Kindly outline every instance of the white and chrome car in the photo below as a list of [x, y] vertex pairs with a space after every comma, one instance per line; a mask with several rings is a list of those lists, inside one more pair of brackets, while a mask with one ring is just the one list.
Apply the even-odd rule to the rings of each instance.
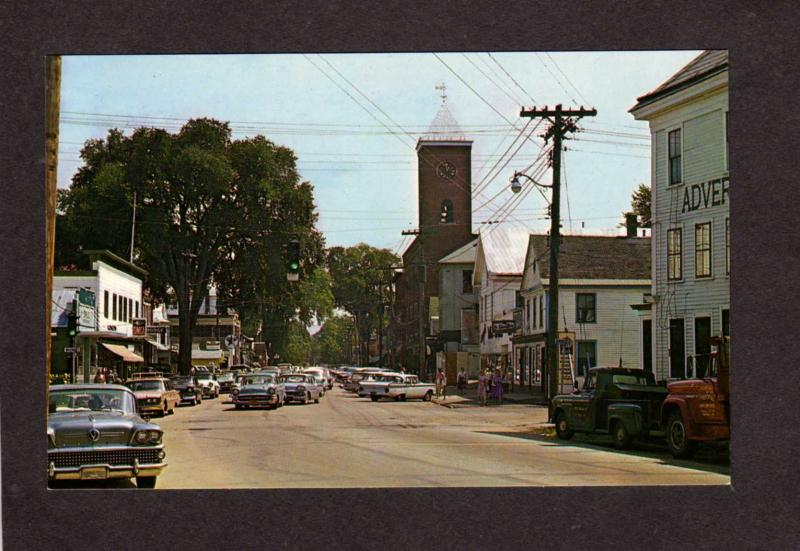
[[284, 385], [272, 373], [260, 373], [244, 376], [242, 381], [240, 387], [233, 392], [232, 399], [236, 409], [263, 406], [273, 409], [280, 407], [284, 404], [286, 398]]
[[421, 382], [417, 375], [405, 374], [400, 374], [400, 380], [391, 382], [386, 385], [382, 394], [377, 392], [370, 394], [370, 397], [374, 402], [383, 397], [390, 398], [400, 401], [404, 401], [408, 399], [421, 399], [425, 401], [430, 401], [434, 395], [435, 389], [435, 384]]
[[220, 386], [215, 375], [213, 373], [206, 371], [202, 371], [195, 374], [195, 378], [197, 382], [198, 386], [200, 386], [204, 397], [214, 398], [219, 396], [220, 392]]
[[298, 373], [292, 373], [279, 376], [279, 381], [284, 385], [286, 402], [300, 402], [305, 404], [311, 401], [318, 404], [321, 394], [321, 389], [316, 383], [312, 374]]

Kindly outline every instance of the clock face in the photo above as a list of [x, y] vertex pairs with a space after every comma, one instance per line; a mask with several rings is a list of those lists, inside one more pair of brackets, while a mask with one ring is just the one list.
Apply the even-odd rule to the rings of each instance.
[[455, 165], [447, 161], [439, 163], [437, 167], [437, 175], [444, 179], [450, 179], [454, 178], [457, 172]]

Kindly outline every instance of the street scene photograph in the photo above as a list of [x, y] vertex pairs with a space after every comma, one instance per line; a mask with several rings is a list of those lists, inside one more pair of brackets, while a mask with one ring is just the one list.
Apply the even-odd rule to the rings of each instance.
[[726, 486], [731, 484], [730, 232], [728, 54], [726, 50], [52, 56], [47, 59], [46, 118], [48, 309], [47, 467], [49, 489], [226, 489], [643, 486]]

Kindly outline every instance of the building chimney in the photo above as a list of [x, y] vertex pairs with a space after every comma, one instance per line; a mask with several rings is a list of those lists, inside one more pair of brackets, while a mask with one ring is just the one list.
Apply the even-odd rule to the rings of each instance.
[[633, 213], [625, 213], [626, 225], [626, 233], [628, 238], [637, 237], [638, 222], [637, 215]]

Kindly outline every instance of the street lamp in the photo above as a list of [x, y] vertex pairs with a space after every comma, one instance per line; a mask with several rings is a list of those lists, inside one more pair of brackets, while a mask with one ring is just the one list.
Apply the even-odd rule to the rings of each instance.
[[535, 186], [536, 188], [545, 199], [547, 202], [547, 198], [543, 193], [541, 188], [552, 188], [552, 185], [543, 184], [523, 172], [515, 172], [511, 179], [511, 191], [516, 194], [522, 190], [522, 184], [518, 178], [523, 177]]

